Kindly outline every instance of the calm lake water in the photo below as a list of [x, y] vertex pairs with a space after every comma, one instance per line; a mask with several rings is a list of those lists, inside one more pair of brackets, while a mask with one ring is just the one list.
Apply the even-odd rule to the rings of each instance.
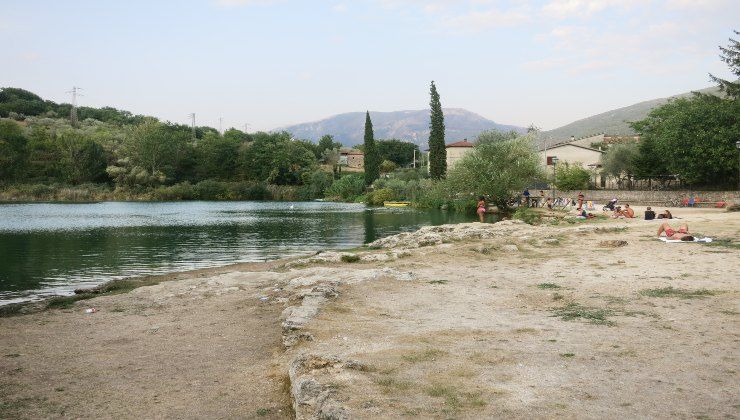
[[150, 274], [158, 274], [225, 265], [240, 262], [257, 262], [321, 250], [354, 247], [381, 237], [416, 229], [421, 226], [472, 221], [473, 217], [452, 212], [426, 211], [407, 208], [369, 208], [359, 204], [311, 202], [192, 202], [146, 203], [106, 202], [89, 204], [58, 204], [44, 203], [0, 205], [0, 305], [43, 298], [52, 295], [72, 294], [76, 288], [96, 285], [111, 280]]

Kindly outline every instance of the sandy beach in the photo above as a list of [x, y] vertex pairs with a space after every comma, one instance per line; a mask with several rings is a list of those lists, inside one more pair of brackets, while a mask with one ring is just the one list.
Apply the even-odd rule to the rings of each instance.
[[674, 212], [696, 235], [713, 237], [714, 243], [665, 244], [654, 237], [659, 223], [640, 220], [602, 220], [532, 226], [513, 221], [437, 226], [380, 240], [361, 250], [333, 252], [263, 264], [246, 264], [169, 276], [158, 284], [72, 303], [69, 307], [0, 318], [0, 417], [27, 418], [396, 418], [400, 417], [437, 418], [735, 418], [740, 416], [738, 365], [740, 266], [740, 215], [716, 209], [678, 209]]

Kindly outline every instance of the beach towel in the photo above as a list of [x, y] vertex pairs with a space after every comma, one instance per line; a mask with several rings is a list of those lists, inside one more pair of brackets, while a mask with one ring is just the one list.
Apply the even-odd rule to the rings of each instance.
[[694, 238], [694, 241], [685, 241], [673, 239], [669, 239], [665, 237], [659, 237], [658, 239], [664, 242], [669, 243], [683, 243], [700, 242], [704, 242], [708, 243], [712, 242], [712, 238], [707, 237], [701, 238]]

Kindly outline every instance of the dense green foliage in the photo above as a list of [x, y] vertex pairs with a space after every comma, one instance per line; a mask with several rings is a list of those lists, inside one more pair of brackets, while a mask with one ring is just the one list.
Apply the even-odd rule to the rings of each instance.
[[639, 147], [637, 143], [624, 143], [611, 146], [607, 150], [601, 157], [602, 168], [602, 172], [607, 175], [612, 176], [617, 179], [617, 183], [620, 188], [624, 186], [631, 187], [631, 183], [636, 171], [635, 163], [639, 158]]
[[446, 157], [444, 117], [439, 95], [433, 80], [430, 89], [430, 134], [428, 143], [429, 149], [429, 162], [430, 174], [433, 179], [440, 179], [444, 177], [447, 171]]
[[642, 134], [643, 142], [639, 149], [640, 155], [633, 160], [637, 166], [633, 172], [648, 177], [670, 174], [675, 175], [683, 181], [693, 185], [736, 185], [738, 173], [738, 161], [735, 143], [740, 139], [740, 99], [726, 99], [710, 95], [698, 94], [689, 99], [682, 98], [670, 102], [652, 111], [646, 119], [633, 123], [633, 127]]
[[557, 189], [564, 191], [570, 191], [586, 189], [588, 188], [591, 177], [591, 173], [579, 164], [568, 164], [568, 162], [556, 165], [554, 183]]
[[387, 139], [385, 140], [379, 140], [375, 142], [381, 161], [390, 161], [394, 163], [398, 166], [405, 166], [413, 163], [414, 153], [415, 150], [417, 159], [419, 159], [420, 154], [418, 145], [408, 142], [396, 139]]
[[[340, 143], [325, 135], [318, 143], [293, 139], [288, 132], [249, 134], [231, 127], [222, 134], [210, 127], [196, 127], [194, 138], [191, 127], [181, 124], [163, 123], [152, 117], [138, 116], [112, 108], [78, 108], [79, 124], [72, 126], [68, 119], [70, 106], [43, 100], [31, 92], [14, 88], [3, 88], [0, 92], [0, 116], [9, 118], [0, 118], [0, 185], [6, 198], [21, 197], [29, 199], [276, 199], [307, 199], [322, 198], [334, 181]], [[319, 162], [334, 164], [335, 173], [319, 170]], [[348, 196], [353, 201], [361, 191]]]
[[369, 111], [366, 114], [366, 119], [364, 131], [364, 141], [363, 145], [364, 157], [365, 185], [370, 186], [379, 177], [381, 160], [375, 143], [372, 122], [369, 115]]
[[365, 176], [362, 174], [348, 174], [337, 180], [325, 191], [325, 195], [327, 198], [340, 199], [344, 201], [355, 201], [358, 197], [362, 195], [365, 189]]
[[[52, 101], [44, 100], [36, 94], [23, 89], [7, 87], [0, 89], [0, 117], [20, 119], [31, 116], [42, 116], [52, 118], [64, 118], [69, 117], [71, 110], [71, 104], [58, 104]], [[130, 112], [109, 107], [98, 108], [84, 107], [79, 107], [76, 112], [80, 121], [90, 118], [103, 122], [118, 124], [138, 124], [144, 121], [145, 117], [141, 115], [134, 115]]]
[[475, 142], [477, 144], [482, 144], [487, 143], [504, 141], [516, 139], [519, 135], [517, 132], [513, 131], [504, 132], [496, 130], [489, 130], [480, 134], [477, 138]]
[[485, 142], [479, 145], [457, 162], [449, 172], [445, 183], [449, 192], [454, 195], [472, 198], [479, 196], [485, 196], [501, 209], [507, 209], [509, 201], [514, 194], [543, 176], [538, 155], [533, 145], [533, 138], [530, 134], [512, 140], [493, 142]]

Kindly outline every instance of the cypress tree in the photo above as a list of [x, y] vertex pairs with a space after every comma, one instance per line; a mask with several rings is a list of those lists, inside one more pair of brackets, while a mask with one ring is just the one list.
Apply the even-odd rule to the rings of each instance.
[[443, 114], [439, 95], [433, 80], [430, 89], [431, 100], [430, 101], [430, 134], [428, 143], [429, 149], [429, 164], [430, 174], [433, 179], [439, 179], [444, 177], [447, 169], [446, 158], [446, 152], [444, 134], [445, 127]]
[[366, 117], [364, 137], [364, 160], [365, 182], [365, 186], [370, 186], [379, 176], [380, 159], [377, 148], [375, 144], [372, 124], [368, 111]]

